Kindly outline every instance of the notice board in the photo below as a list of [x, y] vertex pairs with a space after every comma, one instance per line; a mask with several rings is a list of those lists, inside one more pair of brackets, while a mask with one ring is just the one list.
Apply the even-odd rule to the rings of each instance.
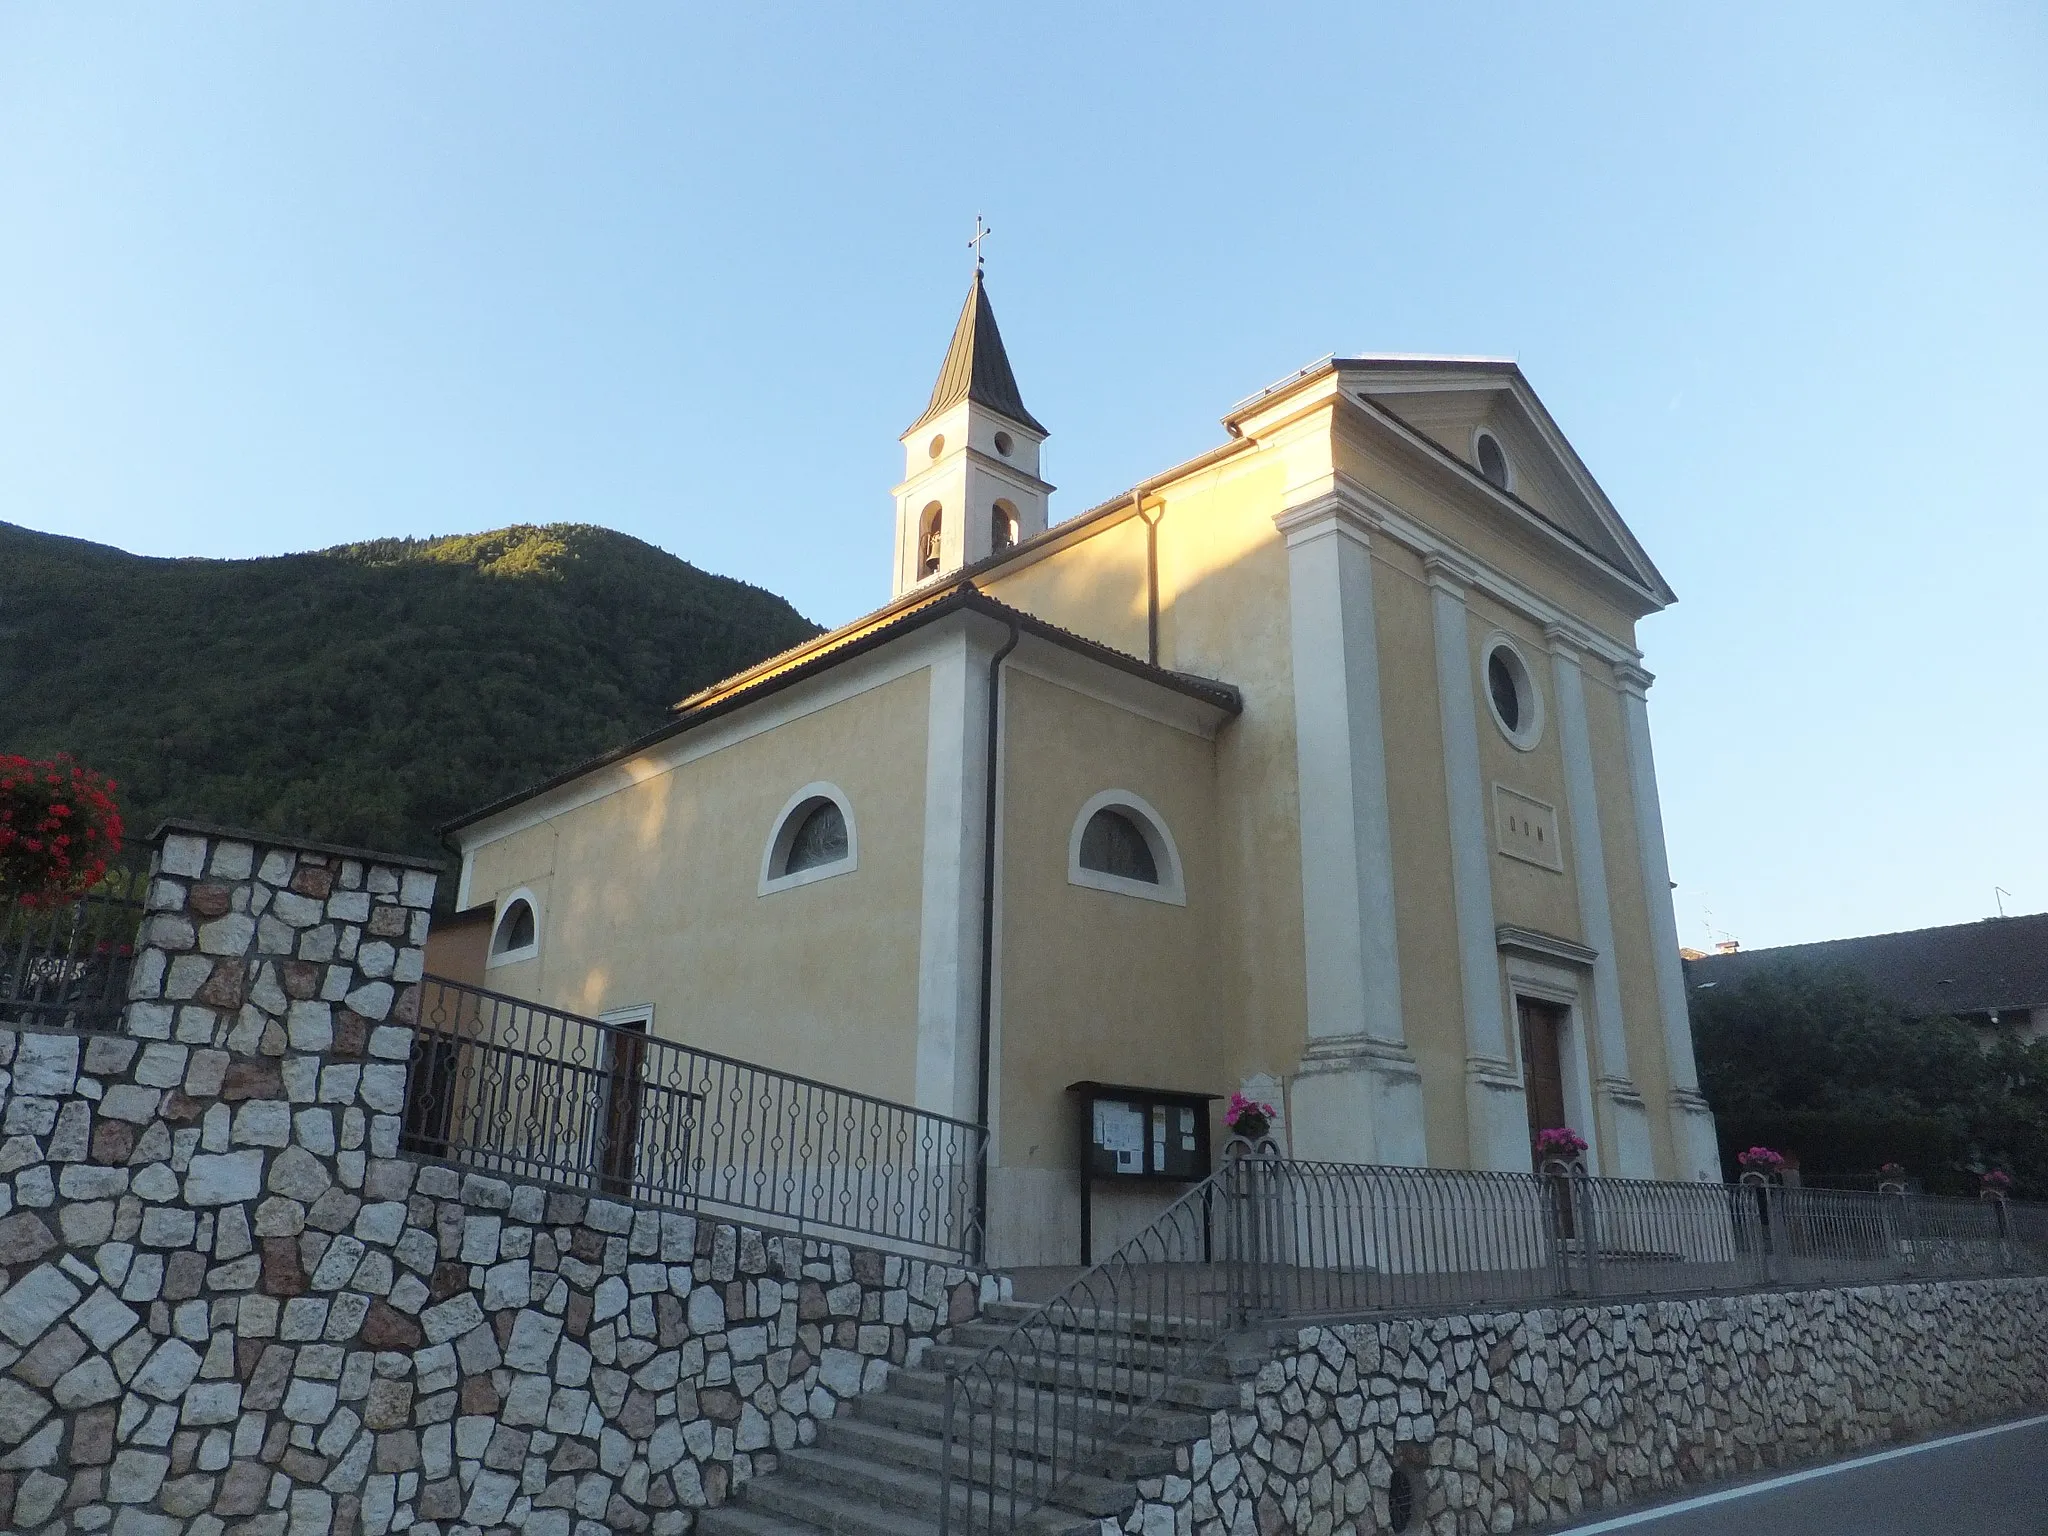
[[1222, 1095], [1082, 1080], [1067, 1086], [1081, 1101], [1081, 1263], [1092, 1263], [1092, 1200], [1095, 1185], [1143, 1182], [1194, 1183], [1208, 1176], [1211, 1170], [1210, 1104]]

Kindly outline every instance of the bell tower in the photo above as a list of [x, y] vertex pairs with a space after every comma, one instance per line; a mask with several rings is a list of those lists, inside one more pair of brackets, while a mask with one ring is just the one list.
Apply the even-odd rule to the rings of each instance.
[[1050, 485], [1038, 477], [1041, 446], [1048, 434], [1022, 402], [977, 262], [974, 278], [928, 404], [921, 416], [901, 435], [906, 465], [904, 480], [894, 488], [897, 510], [893, 596], [942, 578], [1047, 529]]

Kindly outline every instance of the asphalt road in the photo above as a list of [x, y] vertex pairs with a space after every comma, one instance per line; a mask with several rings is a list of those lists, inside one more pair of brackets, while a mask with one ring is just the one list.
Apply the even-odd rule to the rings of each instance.
[[2041, 1536], [2048, 1531], [2048, 1416], [2037, 1416], [1722, 1488], [1631, 1511], [1604, 1514], [1567, 1529], [1571, 1536], [1592, 1536], [1609, 1531], [1628, 1536], [1944, 1536]]

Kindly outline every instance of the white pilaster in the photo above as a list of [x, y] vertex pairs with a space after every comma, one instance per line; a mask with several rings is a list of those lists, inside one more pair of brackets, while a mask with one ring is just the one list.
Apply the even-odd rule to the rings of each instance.
[[1275, 518], [1288, 547], [1309, 1042], [1292, 1091], [1293, 1152], [1304, 1158], [1420, 1165], [1426, 1161], [1420, 1078], [1404, 1036], [1368, 517], [1342, 490], [1325, 493]]
[[1470, 1162], [1477, 1168], [1526, 1171], [1531, 1166], [1526, 1099], [1508, 1044], [1491, 891], [1491, 864], [1484, 780], [1480, 760], [1464, 576], [1446, 560], [1433, 556], [1424, 559], [1431, 595], [1447, 793], [1454, 897], [1466, 1042], [1466, 1092]]
[[1595, 1079], [1596, 1111], [1607, 1123], [1603, 1141], [1610, 1154], [1596, 1171], [1609, 1176], [1649, 1178], [1656, 1176], [1647, 1111], [1630, 1073], [1594, 767], [1586, 712], [1581, 655], [1568, 632], [1552, 625], [1545, 632], [1552, 648], [1559, 729], [1581, 929], [1587, 946], [1592, 950], [1593, 1013], [1600, 1068]]
[[1615, 676], [1622, 689], [1625, 731], [1642, 879], [1645, 890], [1668, 1071], [1675, 1157], [1679, 1178], [1720, 1181], [1721, 1171], [1712, 1112], [1699, 1092], [1647, 712], [1647, 691], [1652, 675], [1634, 666], [1617, 666]]
[[978, 1021], [984, 766], [987, 723], [987, 679], [984, 653], [964, 631], [935, 657], [931, 666], [923, 854], [915, 1102], [921, 1108], [972, 1121], [975, 1114]]

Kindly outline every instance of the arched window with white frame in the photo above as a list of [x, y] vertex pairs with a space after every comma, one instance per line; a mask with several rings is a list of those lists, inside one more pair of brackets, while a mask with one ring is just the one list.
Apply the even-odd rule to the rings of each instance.
[[523, 888], [511, 893], [500, 901], [486, 958], [486, 967], [490, 968], [519, 963], [537, 956], [539, 945], [538, 907], [532, 892]]
[[759, 894], [764, 895], [853, 871], [858, 866], [855, 822], [849, 798], [834, 784], [819, 782], [805, 786], [790, 797], [773, 821], [763, 858]]
[[1186, 894], [1181, 858], [1163, 817], [1146, 801], [1128, 790], [1114, 789], [1100, 792], [1085, 803], [1076, 818], [1070, 836], [1068, 878], [1073, 885], [1176, 905], [1186, 905]]

